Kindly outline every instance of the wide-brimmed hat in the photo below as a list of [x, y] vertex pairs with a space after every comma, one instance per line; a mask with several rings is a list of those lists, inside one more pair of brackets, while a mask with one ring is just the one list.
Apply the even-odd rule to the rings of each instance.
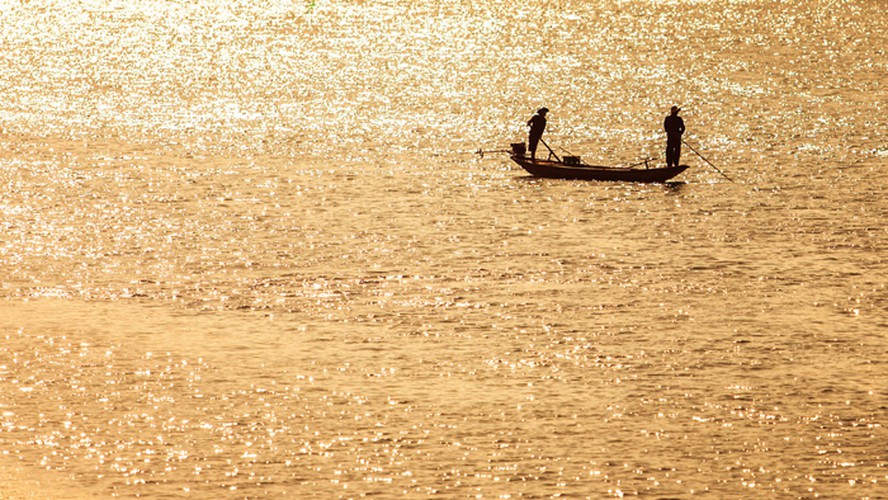
[[672, 106], [671, 108], [671, 112], [674, 113], [680, 112], [681, 110], [682, 109], [676, 106]]
[[540, 108], [537, 112], [537, 114], [544, 114], [549, 112], [549, 109], [544, 107], [542, 108]]

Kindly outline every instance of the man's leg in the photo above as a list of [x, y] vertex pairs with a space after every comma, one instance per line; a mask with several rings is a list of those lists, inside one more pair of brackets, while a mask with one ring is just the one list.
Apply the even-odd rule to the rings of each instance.
[[679, 154], [680, 142], [676, 144], [676, 141], [670, 140], [666, 142], [667, 144], [666, 156], [667, 166], [678, 166], [679, 158], [680, 152]]

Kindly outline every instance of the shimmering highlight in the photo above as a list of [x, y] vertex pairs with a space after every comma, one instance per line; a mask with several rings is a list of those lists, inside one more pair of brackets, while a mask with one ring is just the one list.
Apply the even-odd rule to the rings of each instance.
[[[4, 468], [24, 467], [24, 476], [63, 482], [76, 495], [217, 498], [441, 494], [448, 497], [567, 496], [876, 497], [885, 489], [886, 325], [885, 133], [886, 21], [879, 1], [566, 1], [556, 2], [166, 1], [31, 1], [0, 8], [0, 186], [0, 441]], [[500, 147], [525, 137], [524, 121], [542, 104], [552, 109], [546, 141], [595, 163], [624, 165], [663, 154], [662, 117], [671, 104], [683, 106], [691, 142], [739, 181], [732, 185], [685, 149], [683, 183], [655, 186], [530, 180], [501, 158], [471, 154], [479, 147]]]

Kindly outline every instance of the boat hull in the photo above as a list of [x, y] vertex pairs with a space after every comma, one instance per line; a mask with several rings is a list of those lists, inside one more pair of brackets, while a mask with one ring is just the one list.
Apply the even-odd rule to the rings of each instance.
[[533, 159], [524, 156], [512, 155], [511, 159], [529, 173], [536, 177], [578, 180], [654, 183], [663, 183], [682, 173], [689, 166], [683, 165], [672, 167], [650, 168], [621, 168], [585, 165], [567, 165], [563, 163], [549, 160]]

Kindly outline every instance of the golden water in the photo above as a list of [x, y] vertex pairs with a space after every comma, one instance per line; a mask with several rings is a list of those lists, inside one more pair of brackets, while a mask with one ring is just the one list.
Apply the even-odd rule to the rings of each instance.
[[[36, 477], [67, 482], [71, 497], [209, 498], [409, 496], [480, 497], [784, 497], [888, 497], [888, 414], [886, 168], [888, 25], [882, 0], [513, 2], [313, 1], [6, 1], [0, 8], [0, 456]], [[672, 184], [655, 186], [533, 180], [501, 156], [471, 154], [479, 148], [500, 149], [525, 137], [525, 122], [539, 106], [551, 108], [546, 142], [600, 164], [625, 165], [663, 154], [662, 118], [673, 103], [683, 107], [688, 142], [736, 182], [731, 183], [685, 147], [682, 162], [693, 166]]]

